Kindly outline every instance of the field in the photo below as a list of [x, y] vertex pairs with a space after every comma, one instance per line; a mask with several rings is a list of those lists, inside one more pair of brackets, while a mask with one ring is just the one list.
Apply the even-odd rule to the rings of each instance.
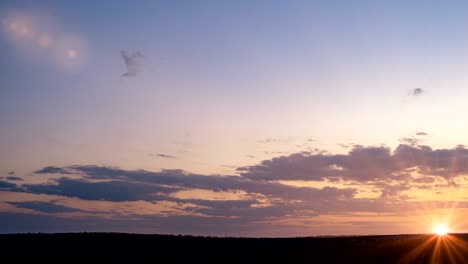
[[229, 238], [159, 235], [145, 235], [110, 233], [69, 233], [67, 234], [8, 234], [0, 235], [0, 246], [3, 256], [14, 261], [42, 261], [66, 263], [71, 261], [78, 262], [100, 262], [139, 263], [143, 262], [152, 263], [192, 263], [196, 262], [237, 263], [248, 262], [277, 263], [462, 263], [468, 260], [468, 234], [455, 234], [440, 236], [430, 234], [412, 235], [364, 236], [340, 237], [275, 238]]

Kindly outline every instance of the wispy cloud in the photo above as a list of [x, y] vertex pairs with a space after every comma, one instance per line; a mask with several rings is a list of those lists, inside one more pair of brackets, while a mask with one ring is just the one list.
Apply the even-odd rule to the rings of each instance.
[[401, 143], [408, 144], [414, 146], [419, 145], [424, 141], [424, 137], [430, 136], [429, 135], [429, 134], [425, 132], [416, 132], [414, 135], [407, 137], [400, 138], [399, 140]]
[[130, 55], [127, 51], [121, 50], [121, 55], [124, 61], [126, 68], [126, 72], [121, 75], [124, 77], [134, 77], [142, 71], [143, 65], [143, 61], [144, 57], [139, 51], [131, 53]]
[[411, 89], [409, 92], [409, 95], [412, 96], [419, 96], [425, 93], [425, 90], [422, 88], [413, 88], [415, 89]]
[[69, 174], [71, 173], [67, 170], [59, 167], [49, 166], [48, 166], [41, 169], [34, 172], [34, 173], [39, 174]]
[[153, 157], [166, 158], [171, 159], [175, 159], [178, 157], [176, 156], [170, 155], [162, 153], [157, 153], [155, 154], [151, 154], [149, 155]]
[[404, 137], [399, 139], [399, 141], [402, 143], [408, 144], [414, 146], [418, 145], [419, 143], [420, 145], [421, 140], [415, 137]]
[[429, 134], [425, 132], [421, 132], [423, 131], [419, 132], [416, 132], [416, 135], [419, 136], [429, 136]]
[[5, 178], [8, 180], [13, 181], [23, 181], [24, 179], [19, 177], [13, 176], [9, 176]]
[[353, 143], [347, 143], [349, 144], [342, 143], [338, 143], [338, 147], [339, 145], [340, 147], [346, 149], [351, 148], [356, 145]]
[[262, 144], [284, 144], [292, 142], [290, 138], [275, 138], [271, 137], [269, 138], [262, 139], [257, 141], [257, 143]]
[[36, 201], [33, 201], [29, 202], [7, 202], [19, 208], [24, 208], [46, 213], [59, 213], [76, 212], [80, 211], [80, 210], [59, 205], [53, 203]]

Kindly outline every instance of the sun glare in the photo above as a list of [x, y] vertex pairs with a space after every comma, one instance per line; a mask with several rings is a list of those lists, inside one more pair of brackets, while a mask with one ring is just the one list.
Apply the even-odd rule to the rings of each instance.
[[449, 232], [448, 228], [444, 225], [439, 225], [435, 226], [435, 227], [433, 232], [439, 236], [443, 236], [447, 234]]

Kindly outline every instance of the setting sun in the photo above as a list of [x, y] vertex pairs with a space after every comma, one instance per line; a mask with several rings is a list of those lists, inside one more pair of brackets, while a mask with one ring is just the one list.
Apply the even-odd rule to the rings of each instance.
[[442, 225], [436, 225], [433, 232], [438, 235], [441, 236], [446, 235], [449, 231], [447, 227], [448, 226]]

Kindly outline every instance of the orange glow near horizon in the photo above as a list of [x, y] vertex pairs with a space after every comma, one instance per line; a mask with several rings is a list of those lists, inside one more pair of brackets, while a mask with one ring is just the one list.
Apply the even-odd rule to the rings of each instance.
[[449, 234], [449, 230], [447, 226], [443, 224], [439, 224], [435, 226], [433, 232], [439, 236], [443, 236], [447, 234], [448, 232]]

